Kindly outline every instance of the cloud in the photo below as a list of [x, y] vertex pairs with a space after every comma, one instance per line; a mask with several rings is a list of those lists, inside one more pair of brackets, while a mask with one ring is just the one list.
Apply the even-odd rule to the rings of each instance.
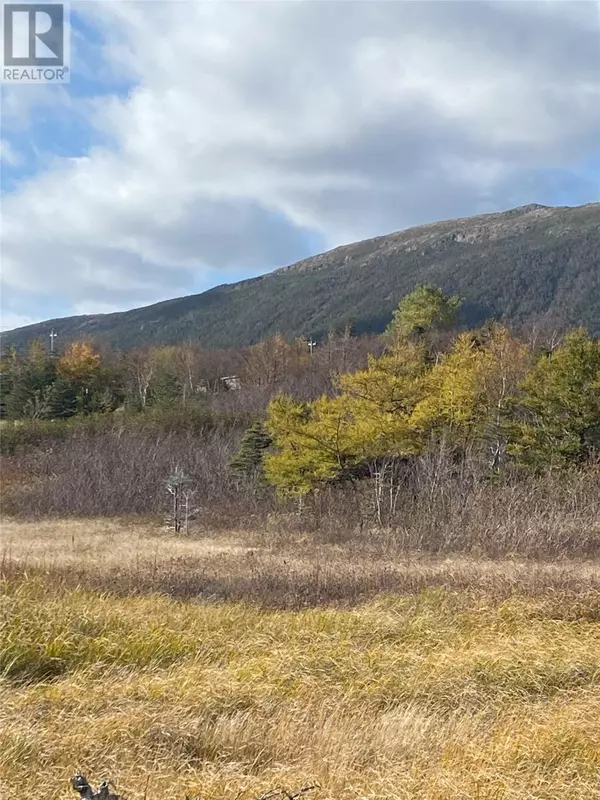
[[4, 311], [4, 309], [0, 315], [0, 331], [4, 331], [11, 330], [18, 327], [22, 327], [33, 323], [39, 321], [38, 319], [9, 311]]
[[524, 202], [552, 202], [558, 180], [575, 202], [593, 200], [594, 182], [581, 166], [597, 157], [600, 128], [600, 42], [596, 2], [550, 2], [267, 2], [253, 3], [96, 3], [76, 6], [88, 29], [102, 33], [94, 38], [94, 60], [101, 49], [106, 71], [132, 86], [130, 91], [70, 99], [71, 105], [85, 110], [99, 142], [78, 159], [57, 158], [10, 193], [4, 200], [3, 280], [16, 291], [59, 296], [80, 310], [126, 307], [204, 288], [240, 275], [265, 271], [330, 246], [427, 221], [504, 208]]
[[17, 166], [22, 162], [22, 157], [12, 144], [8, 141], [4, 139], [0, 139], [0, 162], [1, 162], [10, 166]]

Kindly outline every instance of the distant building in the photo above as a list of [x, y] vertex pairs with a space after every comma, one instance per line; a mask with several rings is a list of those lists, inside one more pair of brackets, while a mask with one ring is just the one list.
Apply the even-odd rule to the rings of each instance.
[[238, 376], [225, 376], [220, 378], [221, 383], [226, 390], [233, 391], [241, 389], [241, 382]]

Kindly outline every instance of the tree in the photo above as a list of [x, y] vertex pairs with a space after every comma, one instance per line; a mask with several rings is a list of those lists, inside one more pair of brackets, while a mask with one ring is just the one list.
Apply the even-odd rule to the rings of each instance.
[[308, 348], [305, 340], [299, 339], [292, 343], [288, 342], [278, 333], [271, 337], [251, 346], [245, 353], [242, 375], [244, 382], [255, 386], [273, 386], [281, 382], [283, 378], [298, 370], [300, 366], [308, 362]]
[[272, 443], [272, 439], [265, 429], [262, 423], [255, 423], [246, 430], [242, 439], [238, 452], [230, 463], [231, 470], [240, 477], [261, 482], [264, 477], [264, 469], [263, 460], [266, 452]]
[[74, 341], [56, 362], [56, 371], [61, 378], [75, 386], [77, 393], [76, 412], [87, 413], [98, 410], [95, 397], [98, 393], [102, 392], [110, 381], [109, 372], [102, 367], [102, 357], [89, 342], [82, 341]]
[[207, 387], [206, 377], [202, 374], [202, 357], [203, 353], [201, 348], [189, 341], [184, 345], [177, 348], [175, 359], [177, 374], [181, 391], [181, 397], [182, 403], [185, 407], [188, 399], [198, 395], [200, 385], [201, 386]]
[[193, 517], [198, 509], [192, 507], [192, 502], [197, 491], [193, 486], [191, 480], [177, 465], [168, 478], [165, 485], [168, 492], [171, 496], [171, 511], [168, 520], [169, 525], [173, 528], [176, 533], [184, 532], [188, 533], [189, 522]]
[[563, 341], [552, 353], [542, 356], [527, 375], [522, 385], [522, 395], [516, 405], [516, 419], [510, 427], [510, 451], [520, 464], [533, 470], [564, 468], [584, 461], [600, 449], [600, 341], [592, 339], [583, 328], [568, 334]]
[[18, 360], [18, 355], [15, 347], [11, 346], [0, 360], [0, 406], [3, 415], [8, 413], [7, 400], [10, 396], [13, 389], [14, 382]]
[[67, 418], [75, 414], [77, 409], [77, 389], [73, 383], [60, 375], [47, 388], [46, 398], [48, 418], [53, 419]]
[[125, 371], [127, 379], [129, 395], [133, 397], [135, 407], [141, 410], [146, 409], [150, 395], [150, 386], [154, 374], [155, 366], [152, 356], [152, 351], [148, 349], [137, 349], [127, 354], [126, 365]]
[[397, 495], [397, 480], [399, 468], [406, 459], [420, 451], [422, 444], [411, 423], [411, 415], [422, 394], [422, 379], [428, 368], [423, 345], [407, 342], [403, 348], [379, 359], [371, 358], [366, 370], [340, 376], [339, 385], [340, 394], [333, 398], [324, 396], [312, 403], [298, 403], [288, 396], [280, 396], [272, 401], [268, 409], [267, 426], [277, 450], [265, 457], [265, 471], [267, 478], [282, 494], [303, 495], [322, 485], [345, 482], [353, 483], [361, 477], [372, 476], [377, 518], [382, 522], [384, 517], [383, 496], [390, 498], [387, 511], [392, 513]]
[[440, 288], [428, 284], [418, 286], [409, 294], [402, 298], [387, 331], [393, 346], [411, 337], [422, 337], [433, 332], [449, 327], [455, 322], [462, 300], [457, 296], [446, 296]]
[[101, 357], [89, 343], [82, 341], [77, 341], [72, 343], [58, 360], [56, 369], [59, 375], [68, 380], [80, 389], [90, 389], [98, 376], [101, 366]]
[[425, 433], [433, 433], [464, 453], [477, 442], [489, 449], [492, 465], [496, 467], [505, 447], [504, 420], [509, 404], [526, 372], [530, 362], [530, 357], [526, 347], [511, 335], [505, 327], [495, 324], [486, 329], [461, 334], [455, 341], [450, 352], [442, 357], [427, 376], [425, 398], [416, 406], [413, 418], [414, 424]]
[[55, 362], [48, 354], [44, 344], [41, 340], [33, 340], [29, 345], [27, 352], [24, 357], [17, 355], [14, 351], [3, 363], [3, 398], [6, 414], [9, 418], [17, 419], [23, 416], [39, 417], [44, 415], [47, 404], [44, 397], [47, 388], [56, 377]]
[[150, 352], [150, 359], [153, 367], [150, 385], [151, 400], [153, 406], [168, 406], [178, 401], [183, 397], [185, 377], [180, 374], [178, 359], [180, 348], [174, 346], [154, 347]]
[[199, 350], [188, 344], [184, 346], [165, 346], [135, 350], [127, 354], [124, 366], [126, 393], [139, 410], [151, 406], [166, 406], [181, 402], [185, 406], [189, 398], [195, 395], [201, 382], [198, 360]]
[[324, 396], [312, 403], [296, 402], [286, 394], [274, 399], [269, 406], [266, 426], [276, 446], [275, 452], [267, 454], [264, 459], [266, 479], [283, 495], [300, 496], [307, 494], [318, 487], [352, 478], [360, 459], [351, 447], [351, 416], [346, 407], [346, 397], [329, 398]]

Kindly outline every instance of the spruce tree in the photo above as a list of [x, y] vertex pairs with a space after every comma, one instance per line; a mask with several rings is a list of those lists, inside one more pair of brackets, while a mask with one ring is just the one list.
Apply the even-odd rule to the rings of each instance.
[[592, 339], [583, 328], [569, 333], [561, 344], [550, 355], [543, 355], [526, 377], [522, 385], [522, 394], [516, 406], [517, 421], [509, 426], [511, 439], [510, 450], [519, 463], [536, 471], [552, 468], [562, 468], [583, 462], [600, 451], [600, 341]]
[[263, 458], [272, 441], [271, 437], [264, 428], [263, 424], [259, 422], [250, 426], [244, 434], [238, 452], [230, 463], [230, 468], [237, 476], [259, 481], [263, 480]]

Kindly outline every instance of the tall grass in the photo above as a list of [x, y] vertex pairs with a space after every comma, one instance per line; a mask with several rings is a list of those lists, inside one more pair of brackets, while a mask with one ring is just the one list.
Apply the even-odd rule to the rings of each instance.
[[455, 798], [589, 800], [600, 797], [597, 775], [600, 764], [600, 628], [589, 617], [584, 596], [511, 597], [500, 602], [473, 593], [431, 589], [404, 596], [383, 596], [353, 609], [264, 610], [248, 604], [179, 602], [162, 596], [119, 597], [56, 584], [51, 576], [14, 576], [4, 578], [1, 629], [0, 782], [3, 800], [42, 796], [51, 800], [68, 797], [67, 778], [78, 768], [96, 780], [109, 775], [131, 800], [179, 798], [196, 793], [207, 800], [254, 795], [275, 785], [296, 786], [318, 780], [322, 799], [450, 800]]
[[117, 596], [157, 593], [181, 600], [244, 602], [271, 609], [294, 610], [315, 607], [348, 607], [358, 605], [384, 593], [414, 594], [423, 590], [440, 588], [470, 592], [498, 602], [514, 595], [538, 597], [553, 594], [558, 615], [562, 597], [580, 598], [589, 619], [600, 619], [600, 568], [597, 561], [560, 559], [556, 561], [519, 558], [489, 559], [460, 556], [433, 556], [390, 549], [386, 540], [353, 546], [325, 544], [314, 537], [260, 534], [245, 530], [224, 532], [217, 537], [175, 537], [157, 526], [137, 521], [44, 520], [33, 523], [6, 521], [0, 533], [0, 571], [5, 577], [50, 580], [55, 587], [71, 588], [84, 587]]

